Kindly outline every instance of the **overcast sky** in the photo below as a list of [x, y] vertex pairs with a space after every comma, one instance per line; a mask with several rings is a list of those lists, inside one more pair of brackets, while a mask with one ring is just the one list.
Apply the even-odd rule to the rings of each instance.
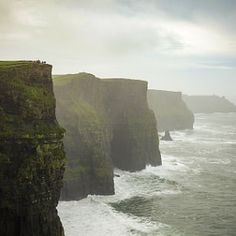
[[83, 71], [93, 73], [99, 77], [121, 77], [148, 80], [150, 88], [182, 91], [188, 94], [212, 94], [225, 95], [236, 100], [236, 0], [230, 0], [39, 0], [0, 0], [0, 59], [38, 59], [45, 60], [54, 66], [53, 73], [71, 73]]

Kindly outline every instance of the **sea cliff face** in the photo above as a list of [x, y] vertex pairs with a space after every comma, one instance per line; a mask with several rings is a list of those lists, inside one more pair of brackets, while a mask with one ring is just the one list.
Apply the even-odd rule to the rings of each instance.
[[236, 112], [236, 106], [224, 97], [220, 97], [215, 95], [211, 96], [204, 96], [200, 95], [192, 96], [184, 95], [183, 98], [186, 103], [191, 110], [195, 113], [209, 113], [220, 112], [225, 113], [232, 112]]
[[57, 213], [56, 207], [59, 199], [64, 169], [64, 150], [62, 140], [65, 131], [59, 127], [55, 117], [55, 100], [52, 88], [51, 69], [50, 65], [27, 61], [18, 61], [16, 62], [0, 62], [0, 235], [7, 236], [19, 235], [26, 236], [42, 235], [43, 236], [60, 236], [64, 235], [64, 231]]
[[100, 80], [91, 74], [79, 73], [81, 74], [60, 76], [54, 79], [55, 93], [57, 100], [57, 118], [66, 130], [66, 134], [64, 140], [65, 148], [67, 156], [67, 164], [65, 174], [64, 185], [61, 196], [61, 200], [74, 200], [83, 198], [90, 194], [102, 194], [100, 195], [114, 194], [113, 169], [111, 157], [111, 149], [110, 145], [112, 132], [111, 131], [110, 122], [105, 112], [105, 108], [103, 102], [103, 88]]
[[147, 164], [150, 164], [154, 166], [161, 165], [161, 158], [159, 148], [159, 142], [156, 127], [156, 122], [154, 114], [148, 107], [147, 100], [147, 82], [138, 80], [118, 79], [111, 79], [107, 80], [102, 80], [105, 88], [105, 99], [104, 101], [106, 109], [111, 120], [113, 135], [111, 144], [112, 152], [112, 158], [114, 166], [122, 170], [135, 171], [144, 169]]
[[148, 108], [146, 99], [147, 83], [142, 81], [136, 81], [120, 79], [102, 80], [90, 74], [84, 73], [78, 73], [80, 74], [55, 76], [54, 80], [55, 88], [55, 93], [57, 100], [57, 116], [59, 121], [67, 130], [64, 142], [68, 160], [65, 176], [65, 183], [62, 192], [62, 199], [67, 200], [83, 198], [89, 194], [114, 194], [113, 171], [113, 167], [117, 167], [121, 169], [132, 171], [144, 169], [147, 164], [157, 165], [161, 164], [161, 160], [158, 143], [158, 138], [155, 118], [153, 112]]
[[148, 90], [148, 103], [150, 108], [154, 111], [157, 121], [158, 132], [159, 131], [174, 130], [193, 129], [194, 117], [193, 113], [192, 113], [184, 102], [182, 98], [182, 93], [180, 92], [176, 92], [157, 90]]

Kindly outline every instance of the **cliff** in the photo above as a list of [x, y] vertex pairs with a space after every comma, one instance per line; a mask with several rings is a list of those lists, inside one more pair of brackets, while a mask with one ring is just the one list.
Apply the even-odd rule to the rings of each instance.
[[154, 166], [161, 165], [161, 158], [159, 148], [159, 142], [154, 113], [148, 108], [147, 99], [147, 82], [143, 81], [123, 79], [107, 79], [103, 81], [105, 89], [105, 99], [104, 101], [106, 109], [111, 120], [113, 134], [113, 138], [111, 143], [112, 153], [112, 158], [114, 166], [123, 170], [134, 171], [144, 169], [147, 164], [150, 164]]
[[55, 236], [60, 236], [64, 235], [64, 231], [57, 213], [56, 207], [59, 199], [64, 169], [64, 152], [62, 140], [64, 132], [59, 126], [55, 117], [55, 100], [52, 88], [51, 69], [50, 65], [27, 61], [6, 62], [0, 61], [0, 166], [0, 235], [7, 236], [29, 235]]
[[160, 131], [164, 131], [169, 130], [169, 131], [174, 130], [193, 129], [194, 118], [193, 113], [189, 110], [187, 106], [184, 102], [182, 98], [182, 93], [180, 92], [176, 92], [157, 90], [148, 90], [148, 103], [151, 109], [154, 111], [157, 121], [158, 130]]
[[158, 145], [158, 138], [154, 114], [149, 110], [146, 99], [147, 83], [142, 81], [136, 81], [119, 79], [103, 80], [97, 78], [93, 75], [85, 73], [55, 76], [54, 81], [55, 89], [55, 93], [57, 100], [57, 116], [59, 121], [67, 130], [64, 142], [68, 160], [65, 176], [65, 182], [62, 194], [62, 199], [66, 200], [83, 198], [89, 194], [114, 194], [113, 171], [113, 166], [126, 170], [134, 171], [145, 168], [146, 164], [159, 165], [161, 161]]
[[103, 103], [103, 97], [102, 93], [103, 89], [100, 80], [89, 74], [83, 73], [79, 73], [81, 74], [56, 76], [54, 80], [55, 89], [55, 93], [57, 100], [57, 117], [59, 121], [66, 129], [66, 134], [64, 139], [65, 149], [67, 157], [67, 167], [65, 173], [64, 185], [61, 196], [62, 200], [80, 199], [90, 194], [102, 194], [100, 195], [114, 194], [113, 172], [110, 143], [111, 137], [111, 130], [108, 119], [106, 115]]
[[209, 96], [200, 96], [202, 95], [196, 96], [190, 96], [184, 95], [183, 98], [186, 103], [191, 110], [195, 113], [208, 113], [221, 112], [225, 113], [230, 112], [236, 112], [236, 106], [224, 97], [220, 97], [215, 95]]

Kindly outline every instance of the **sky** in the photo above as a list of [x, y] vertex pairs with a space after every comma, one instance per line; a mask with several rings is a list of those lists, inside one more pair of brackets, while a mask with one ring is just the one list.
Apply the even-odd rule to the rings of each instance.
[[41, 59], [53, 65], [53, 74], [74, 73], [85, 71], [102, 78], [115, 77], [148, 80], [149, 88], [180, 91], [186, 94], [215, 94], [228, 97], [236, 103], [236, 0], [230, 0], [39, 0], [0, 0], [0, 60], [33, 59]]

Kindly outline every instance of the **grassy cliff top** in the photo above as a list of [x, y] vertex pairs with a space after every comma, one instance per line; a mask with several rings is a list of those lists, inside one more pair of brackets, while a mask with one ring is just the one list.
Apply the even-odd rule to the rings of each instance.
[[35, 65], [42, 66], [46, 66], [44, 65], [51, 66], [48, 64], [40, 62], [42, 61], [36, 60], [38, 61], [28, 60], [20, 60], [16, 61], [0, 61], [0, 69], [5, 69], [16, 68], [24, 66], [31, 66]]
[[148, 89], [148, 93], [157, 94], [162, 94], [166, 95], [171, 94], [181, 94], [182, 96], [182, 92], [180, 91], [174, 91], [162, 90], [152, 89]]
[[17, 61], [0, 61], [0, 66], [12, 66], [23, 65], [33, 63], [33, 61], [28, 61], [21, 60]]
[[[81, 73], [69, 74], [53, 75], [52, 77], [55, 85], [58, 86], [62, 86], [67, 84], [71, 81], [75, 79], [101, 79], [92, 74], [84, 72], [79, 72]], [[138, 84], [136, 83], [143, 84], [147, 84], [147, 81], [130, 79], [122, 78], [102, 78], [102, 81], [107, 82], [121, 83], [130, 84], [134, 84], [132, 83]]]
[[148, 82], [143, 80], [139, 80], [124, 78], [104, 78], [103, 81], [108, 82], [120, 83], [118, 82], [127, 83], [140, 83], [145, 84]]
[[58, 86], [62, 86], [67, 84], [71, 82], [72, 80], [77, 79], [95, 79], [96, 77], [92, 74], [84, 72], [79, 72], [81, 73], [69, 74], [54, 75], [52, 76], [54, 83], [54, 85]]

